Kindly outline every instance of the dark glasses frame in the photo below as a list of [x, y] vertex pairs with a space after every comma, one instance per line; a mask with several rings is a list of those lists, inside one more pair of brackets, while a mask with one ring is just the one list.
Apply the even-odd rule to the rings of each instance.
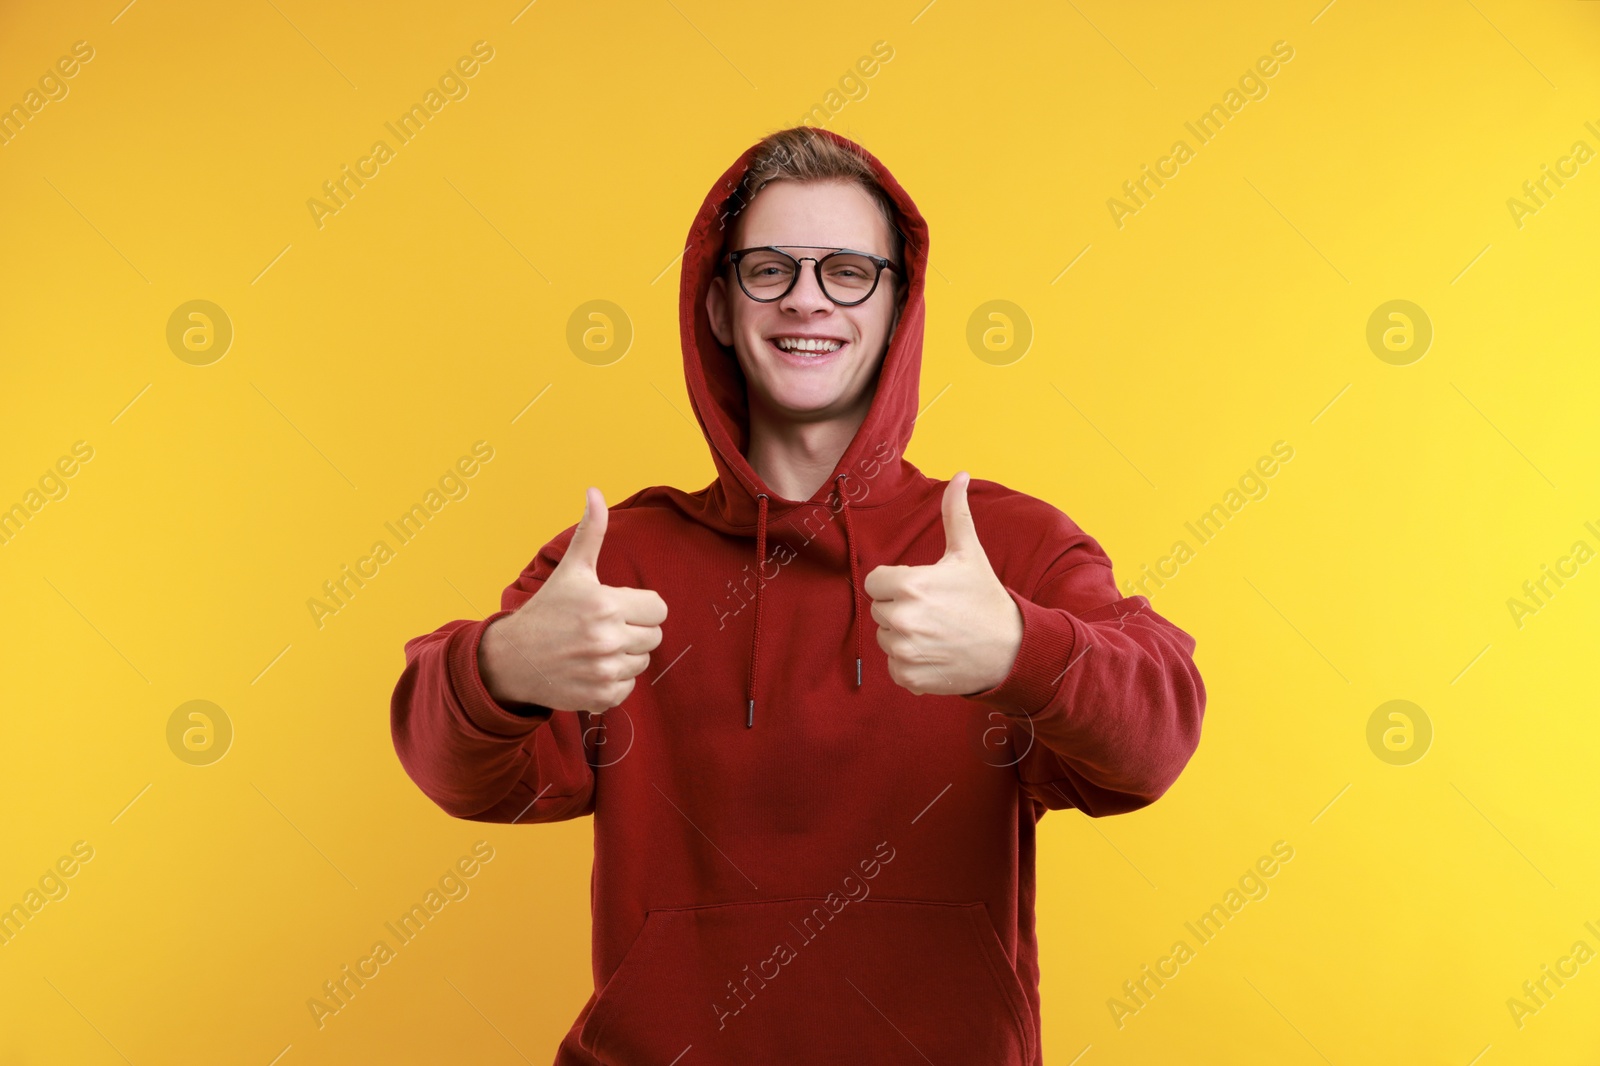
[[[741, 291], [754, 302], [769, 303], [783, 299], [792, 291], [800, 275], [800, 264], [807, 260], [812, 261], [819, 290], [832, 302], [840, 306], [857, 306], [869, 299], [875, 292], [884, 271], [888, 270], [903, 275], [900, 269], [888, 258], [855, 249], [820, 246], [757, 246], [728, 252], [724, 257], [724, 262], [732, 267]], [[757, 297], [747, 289], [738, 264], [746, 255], [760, 251], [773, 251], [785, 256], [796, 264], [788, 286], [778, 295], [767, 297]], [[851, 301], [838, 300], [823, 283], [823, 263], [839, 254], [850, 254], [869, 259], [876, 268], [872, 285], [861, 298]], [[821, 250], [830, 253], [819, 258], [811, 256], [794, 256], [784, 249], [800, 249]]]

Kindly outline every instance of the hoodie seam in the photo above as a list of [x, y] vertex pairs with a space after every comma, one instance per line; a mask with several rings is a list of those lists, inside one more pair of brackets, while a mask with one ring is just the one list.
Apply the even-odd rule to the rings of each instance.
[[[686, 905], [674, 907], [652, 907], [648, 910], [653, 913], [682, 912], [752, 906], [763, 906], [811, 900], [825, 900], [829, 893], [799, 895], [768, 899], [719, 901], [714, 903]], [[907, 904], [961, 908], [971, 908], [974, 904], [986, 906], [984, 900], [936, 900], [870, 895], [854, 902], [866, 902], [871, 901], [883, 903]]]
[[[914, 467], [915, 475], [907, 478], [902, 486], [891, 496], [871, 504], [861, 503], [849, 503], [850, 508], [859, 512], [884, 507], [897, 501], [921, 478], [924, 484], [932, 484], [933, 480]], [[828, 505], [827, 501], [808, 500], [796, 502], [783, 511], [769, 510], [767, 525], [775, 524], [806, 507], [823, 507], [835, 514], [839, 513]], [[757, 527], [756, 522], [748, 525], [725, 522], [721, 526], [730, 533], [747, 535], [753, 537]], [[702, 493], [695, 493], [694, 498], [700, 498]], [[836, 481], [839, 475], [835, 475], [831, 482]], [[839, 474], [848, 474], [847, 470]]]

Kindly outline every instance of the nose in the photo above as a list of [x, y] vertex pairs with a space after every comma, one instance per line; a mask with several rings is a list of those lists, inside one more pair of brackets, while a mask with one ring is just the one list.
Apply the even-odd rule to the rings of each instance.
[[779, 305], [782, 310], [803, 314], [810, 314], [831, 309], [833, 304], [823, 292], [819, 286], [815, 268], [811, 259], [801, 260], [795, 283], [788, 294], [782, 298]]

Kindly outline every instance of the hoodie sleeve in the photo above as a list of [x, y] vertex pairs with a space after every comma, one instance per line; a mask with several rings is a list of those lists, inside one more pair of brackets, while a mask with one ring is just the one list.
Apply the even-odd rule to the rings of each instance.
[[1025, 791], [1048, 810], [1075, 807], [1094, 817], [1129, 812], [1154, 802], [1172, 785], [1197, 748], [1205, 706], [1205, 689], [1193, 656], [1196, 640], [1152, 609], [1147, 597], [1119, 595], [1109, 559], [1092, 538], [1053, 508], [1055, 527], [1040, 541], [1061, 550], [1045, 568], [1031, 595], [1025, 596], [1001, 577], [1022, 615], [1024, 636], [1008, 677], [993, 688], [967, 696], [1006, 716], [1020, 757], [1017, 765]]
[[488, 693], [478, 668], [478, 647], [489, 624], [511, 613], [528, 600], [554, 569], [575, 529], [574, 525], [546, 545], [512, 585], [503, 590], [500, 610], [481, 620], [456, 620], [405, 643], [406, 664], [391, 697], [391, 734], [400, 763], [417, 786], [444, 811], [454, 817], [484, 822], [554, 822], [593, 813], [594, 776], [585, 748], [587, 716], [536, 705], [502, 705]]

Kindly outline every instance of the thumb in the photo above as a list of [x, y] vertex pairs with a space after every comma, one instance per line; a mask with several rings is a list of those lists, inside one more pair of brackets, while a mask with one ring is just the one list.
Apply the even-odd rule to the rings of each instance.
[[583, 516], [579, 522], [558, 568], [585, 570], [592, 575], [597, 571], [599, 555], [608, 522], [608, 511], [602, 492], [597, 488], [591, 487], [586, 490], [586, 503]]
[[942, 512], [946, 543], [945, 558], [955, 555], [985, 557], [972, 518], [967, 497], [967, 487], [971, 476], [962, 470], [948, 483], [942, 499]]

